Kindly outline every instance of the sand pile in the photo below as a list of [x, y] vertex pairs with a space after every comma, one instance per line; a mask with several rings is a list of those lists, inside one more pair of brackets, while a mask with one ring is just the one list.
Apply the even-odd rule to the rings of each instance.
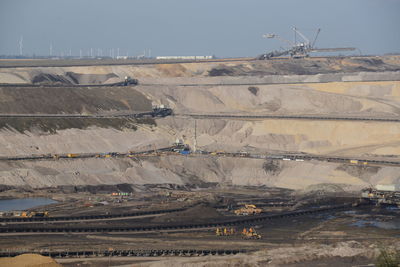
[[62, 267], [62, 265], [58, 264], [56, 261], [49, 257], [45, 257], [37, 254], [25, 254], [14, 257], [6, 258], [0, 258], [0, 266], [9, 267]]

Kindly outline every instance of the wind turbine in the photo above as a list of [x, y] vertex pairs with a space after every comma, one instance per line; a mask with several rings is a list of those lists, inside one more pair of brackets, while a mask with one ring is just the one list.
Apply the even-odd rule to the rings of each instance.
[[23, 54], [23, 36], [21, 35], [19, 42], [19, 55], [22, 56]]

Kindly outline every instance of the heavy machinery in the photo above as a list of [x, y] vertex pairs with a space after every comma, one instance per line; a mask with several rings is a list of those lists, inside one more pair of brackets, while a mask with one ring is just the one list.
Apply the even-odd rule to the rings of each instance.
[[262, 211], [262, 209], [256, 207], [255, 205], [251, 204], [245, 204], [245, 206], [234, 211], [235, 214], [239, 216], [242, 215], [256, 215], [261, 213]]
[[49, 213], [48, 211], [45, 211], [41, 212], [32, 212], [32, 217], [49, 217]]
[[244, 228], [242, 231], [242, 238], [245, 239], [261, 239], [261, 235], [257, 233], [253, 227], [248, 228], [250, 229]]
[[371, 185], [371, 187], [363, 189], [361, 193], [361, 198], [368, 200], [373, 203], [377, 205], [392, 205], [400, 207], [400, 185], [398, 184], [394, 184], [384, 185], [378, 184], [374, 189]]
[[21, 213], [21, 217], [25, 218], [40, 217], [49, 217], [49, 213], [48, 211], [34, 212], [25, 212], [25, 211]]
[[234, 228], [221, 228], [217, 227], [215, 232], [216, 236], [230, 236], [235, 235], [236, 232]]
[[125, 86], [132, 85], [136, 85], [138, 84], [138, 80], [137, 79], [133, 79], [129, 76], [125, 76], [124, 82], [123, 85]]
[[176, 148], [172, 149], [175, 151], [173, 152], [177, 152], [182, 155], [189, 155], [191, 152], [189, 145], [185, 144], [184, 143], [183, 147]]
[[[258, 59], [263, 60], [269, 59], [281, 56], [288, 55], [292, 58], [303, 58], [308, 57], [311, 52], [328, 52], [349, 51], [353, 51], [357, 49], [353, 47], [333, 48], [316, 48], [315, 45], [316, 41], [321, 29], [317, 29], [314, 39], [311, 41], [302, 33], [295, 27], [291, 27], [294, 32], [295, 39], [294, 42], [287, 40], [276, 34], [264, 34], [262, 37], [272, 39], [277, 39], [289, 45], [289, 48], [284, 49], [279, 51], [274, 51], [263, 54], [257, 57]], [[302, 41], [297, 41], [297, 36], [301, 37]]]
[[173, 112], [171, 108], [168, 108], [163, 105], [159, 105], [161, 106], [153, 106], [153, 109], [151, 115], [153, 117], [165, 117], [171, 115], [172, 115]]
[[177, 140], [174, 144], [174, 148], [171, 150], [174, 152], [181, 153], [179, 154], [185, 155], [189, 155], [191, 152], [190, 146], [182, 141], [181, 140]]

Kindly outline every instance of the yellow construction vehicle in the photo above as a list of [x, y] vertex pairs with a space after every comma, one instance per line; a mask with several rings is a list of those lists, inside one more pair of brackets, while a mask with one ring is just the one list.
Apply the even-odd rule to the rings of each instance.
[[25, 212], [25, 211], [21, 213], [21, 217], [26, 218], [30, 218], [31, 216], [32, 215], [28, 212]]
[[235, 234], [235, 229], [233, 228], [228, 228], [224, 227], [226, 228], [216, 228], [216, 236], [230, 236]]
[[29, 212], [25, 211], [21, 213], [21, 217], [25, 218], [40, 217], [49, 217], [49, 213], [48, 211], [34, 212]]
[[222, 236], [223, 233], [220, 228], [216, 228], [216, 236]]
[[234, 211], [235, 214], [239, 216], [240, 215], [253, 215], [260, 214], [262, 211], [262, 209], [258, 208], [253, 204], [245, 204], [245, 206]]
[[242, 238], [247, 239], [261, 239], [261, 235], [260, 235], [256, 232], [254, 228], [250, 227], [249, 229], [245, 228], [242, 231]]

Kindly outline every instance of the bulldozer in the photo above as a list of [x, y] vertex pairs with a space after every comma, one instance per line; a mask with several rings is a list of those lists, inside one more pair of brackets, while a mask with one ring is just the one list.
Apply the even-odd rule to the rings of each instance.
[[250, 229], [244, 228], [243, 227], [242, 234], [242, 238], [245, 239], [261, 239], [261, 235], [257, 233], [253, 227], [248, 228]]
[[261, 213], [262, 211], [262, 209], [258, 208], [253, 204], [245, 204], [245, 206], [234, 211], [235, 214], [239, 216], [242, 215], [256, 215]]

